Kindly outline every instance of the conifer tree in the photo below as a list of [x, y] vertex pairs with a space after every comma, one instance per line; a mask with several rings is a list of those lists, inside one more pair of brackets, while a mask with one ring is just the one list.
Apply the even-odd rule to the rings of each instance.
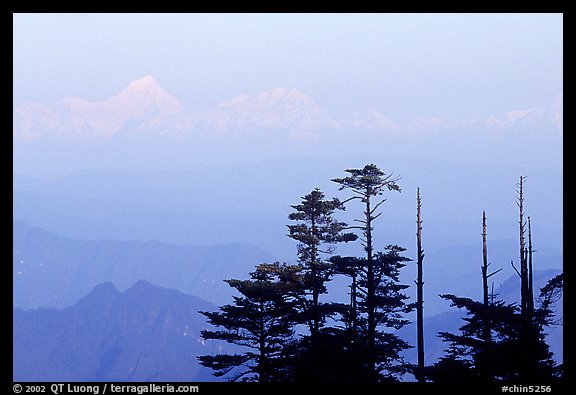
[[326, 303], [321, 303], [319, 299], [320, 295], [326, 293], [326, 284], [333, 274], [333, 268], [331, 264], [325, 257], [333, 252], [336, 243], [356, 240], [357, 236], [352, 233], [343, 232], [347, 225], [334, 219], [333, 215], [336, 210], [344, 210], [343, 206], [337, 198], [326, 200], [323, 192], [317, 188], [310, 193], [303, 197], [300, 204], [291, 206], [296, 211], [289, 215], [289, 219], [298, 222], [294, 225], [288, 225], [289, 237], [298, 241], [298, 259], [302, 267], [302, 291], [306, 294], [296, 297], [300, 303], [303, 320], [308, 326], [310, 332], [312, 348], [318, 336], [320, 330], [325, 323], [327, 317], [338, 311], [338, 306]]
[[[545, 341], [545, 328], [554, 324], [553, 304], [560, 298], [562, 290], [562, 274], [549, 281], [541, 290], [539, 307], [534, 311], [536, 335], [528, 340], [522, 335], [524, 318], [520, 309], [514, 303], [506, 304], [501, 301], [495, 301], [487, 306], [482, 302], [447, 294], [440, 297], [451, 301], [452, 306], [466, 310], [467, 316], [459, 334], [441, 332], [440, 335], [449, 345], [446, 355], [436, 364], [426, 369], [427, 375], [431, 380], [439, 382], [480, 382], [513, 381], [520, 382], [537, 381], [543, 383], [550, 382], [559, 376], [561, 367], [556, 366], [548, 346]], [[484, 336], [487, 323], [492, 332], [489, 340]]]
[[358, 316], [355, 320], [358, 324], [356, 336], [358, 340], [354, 346], [364, 355], [364, 364], [367, 381], [396, 380], [399, 375], [408, 370], [399, 353], [410, 346], [392, 333], [378, 330], [379, 327], [399, 329], [408, 322], [401, 317], [414, 307], [405, 303], [407, 296], [402, 292], [409, 286], [399, 284], [399, 271], [408, 259], [400, 254], [406, 249], [393, 245], [386, 246], [386, 253], [374, 252], [373, 223], [382, 213], [377, 210], [387, 199], [379, 198], [385, 190], [400, 192], [400, 187], [395, 183], [400, 179], [384, 173], [373, 163], [361, 169], [346, 169], [349, 176], [332, 180], [340, 185], [340, 190], [346, 189], [352, 191], [353, 196], [343, 201], [343, 204], [353, 200], [359, 200], [364, 208], [362, 218], [354, 220], [361, 225], [352, 227], [362, 231], [362, 245], [366, 254], [365, 258], [358, 258], [353, 266], [358, 266], [355, 294]]
[[288, 236], [298, 242], [298, 261], [302, 268], [299, 278], [299, 282], [291, 296], [299, 316], [299, 322], [308, 326], [309, 335], [300, 337], [298, 341], [292, 343], [286, 350], [287, 359], [293, 361], [293, 381], [315, 381], [338, 380], [342, 375], [334, 375], [334, 370], [342, 371], [334, 364], [344, 352], [340, 346], [344, 336], [335, 328], [325, 328], [326, 320], [338, 313], [344, 314], [346, 306], [340, 303], [320, 302], [320, 296], [327, 292], [326, 285], [334, 274], [335, 267], [327, 258], [334, 252], [336, 243], [357, 240], [356, 234], [345, 232], [346, 224], [335, 219], [333, 215], [336, 210], [344, 210], [344, 207], [337, 198], [326, 200], [323, 192], [316, 188], [310, 193], [304, 196], [300, 204], [291, 206], [295, 211], [288, 216], [290, 220], [296, 221], [296, 224], [288, 225], [289, 232]]
[[[351, 300], [349, 308], [344, 316], [346, 327], [344, 349], [348, 356], [348, 362], [347, 366], [355, 372], [354, 381], [396, 381], [400, 375], [406, 373], [412, 368], [402, 360], [400, 353], [411, 346], [393, 333], [409, 322], [403, 317], [413, 309], [415, 305], [405, 303], [408, 298], [403, 292], [410, 286], [398, 283], [400, 271], [410, 259], [402, 255], [405, 249], [395, 245], [387, 245], [384, 253], [380, 252], [375, 253], [373, 257], [373, 271], [376, 283], [372, 305], [368, 306], [367, 293], [368, 284], [366, 267], [367, 263], [366, 258], [336, 256], [331, 258], [340, 274], [345, 274], [352, 278], [351, 293]], [[373, 308], [376, 322], [375, 340], [373, 349], [368, 341], [368, 308]]]
[[531, 252], [532, 248], [531, 225], [528, 219], [528, 248], [525, 247], [524, 233], [525, 235], [523, 183], [525, 178], [521, 177], [519, 185], [520, 233], [520, 271], [516, 270], [521, 280], [521, 302], [519, 308], [515, 303], [507, 304], [488, 296], [488, 278], [500, 271], [488, 273], [486, 217], [483, 211], [483, 263], [482, 267], [483, 289], [483, 302], [447, 294], [440, 297], [451, 301], [452, 306], [467, 310], [466, 324], [460, 328], [460, 335], [441, 331], [440, 335], [449, 345], [446, 355], [435, 365], [427, 369], [428, 375], [433, 381], [488, 381], [511, 380], [522, 381], [531, 380], [550, 381], [558, 375], [559, 370], [545, 341], [545, 327], [551, 325], [553, 321], [552, 307], [561, 292], [562, 284], [562, 275], [555, 277], [541, 291], [539, 308], [535, 310], [532, 294], [533, 284]]
[[221, 329], [215, 330], [203, 330], [200, 335], [207, 340], [221, 340], [245, 348], [245, 353], [208, 355], [198, 357], [201, 364], [214, 370], [214, 377], [226, 376], [231, 381], [252, 381], [265, 382], [284, 381], [287, 367], [283, 363], [283, 347], [293, 336], [296, 313], [288, 295], [293, 292], [294, 284], [298, 283], [297, 277], [301, 267], [276, 263], [258, 265], [255, 271], [250, 274], [250, 280], [224, 280], [242, 295], [235, 296], [232, 304], [221, 306], [217, 312], [199, 312], [207, 317], [210, 324]]
[[[368, 289], [371, 282], [367, 275], [366, 265], [361, 270], [358, 282], [359, 298], [358, 303], [359, 311], [367, 318], [371, 310], [375, 321], [374, 344], [372, 349], [370, 328], [368, 319], [365, 320], [364, 333], [367, 340], [366, 354], [368, 358], [368, 379], [382, 381], [395, 381], [410, 370], [410, 366], [406, 363], [400, 355], [402, 351], [411, 347], [408, 343], [399, 338], [394, 332], [410, 322], [403, 317], [414, 309], [414, 304], [407, 304], [408, 296], [403, 292], [410, 287], [399, 282], [400, 271], [410, 259], [402, 254], [406, 249], [395, 245], [389, 245], [384, 248], [385, 252], [375, 252], [373, 259], [374, 291], [372, 300], [368, 302]], [[377, 378], [370, 378], [374, 372]]]

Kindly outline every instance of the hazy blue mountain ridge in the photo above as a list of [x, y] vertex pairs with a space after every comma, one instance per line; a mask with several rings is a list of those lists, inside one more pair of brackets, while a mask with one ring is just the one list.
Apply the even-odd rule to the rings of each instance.
[[56, 235], [38, 228], [14, 222], [13, 227], [13, 267], [14, 307], [28, 308], [39, 307], [66, 307], [72, 305], [99, 283], [107, 281], [112, 282], [119, 290], [124, 291], [136, 281], [142, 279], [164, 286], [195, 294], [215, 304], [229, 302], [232, 289], [221, 280], [228, 278], [244, 278], [258, 263], [275, 261], [273, 256], [255, 247], [233, 244], [208, 247], [201, 247], [170, 245], [158, 242], [78, 240]]
[[196, 297], [171, 289], [162, 288], [140, 280], [122, 294], [109, 282], [99, 284], [73, 306], [60, 310], [43, 308], [30, 310], [13, 309], [13, 350], [14, 381], [149, 381], [157, 382], [172, 381], [214, 381], [211, 371], [199, 365], [195, 356], [221, 351], [219, 343], [202, 341], [199, 332], [207, 327], [205, 319], [198, 311], [215, 310], [215, 306]]

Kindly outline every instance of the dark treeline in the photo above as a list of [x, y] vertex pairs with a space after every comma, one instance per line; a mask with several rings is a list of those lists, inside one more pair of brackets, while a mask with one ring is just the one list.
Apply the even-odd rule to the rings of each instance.
[[[520, 304], [506, 304], [489, 290], [489, 279], [501, 270], [490, 271], [488, 262], [486, 214], [482, 217], [483, 256], [481, 268], [483, 299], [478, 301], [449, 294], [439, 295], [467, 313], [458, 333], [439, 333], [447, 347], [444, 356], [433, 365], [425, 365], [423, 314], [424, 307], [423, 292], [426, 266], [422, 244], [421, 196], [418, 188], [416, 206], [417, 278], [413, 280], [417, 288], [417, 302], [410, 302], [405, 292], [409, 285], [400, 283], [399, 273], [412, 260], [404, 256], [405, 248], [397, 245], [375, 246], [374, 237], [386, 194], [400, 191], [399, 178], [383, 172], [372, 163], [360, 169], [347, 169], [345, 177], [332, 179], [348, 197], [327, 199], [322, 191], [315, 189], [301, 199], [289, 215], [288, 236], [297, 242], [298, 264], [292, 265], [277, 262], [259, 264], [246, 280], [231, 279], [225, 281], [239, 292], [232, 303], [221, 307], [215, 312], [201, 312], [216, 329], [202, 331], [203, 338], [224, 341], [239, 346], [237, 354], [206, 355], [198, 357], [202, 365], [212, 368], [215, 376], [235, 381], [280, 382], [391, 382], [406, 380], [445, 382], [516, 382], [537, 381], [542, 384], [562, 377], [562, 366], [556, 364], [545, 340], [545, 328], [556, 324], [553, 307], [562, 294], [563, 274], [549, 280], [535, 301], [533, 286], [533, 253], [530, 216], [525, 221], [523, 188], [525, 177], [520, 178], [518, 194], [520, 241], [520, 270], [511, 262], [520, 277]], [[402, 351], [412, 347], [396, 335], [396, 331], [410, 322], [405, 317], [415, 309], [417, 314], [417, 365], [403, 360]], [[348, 278], [350, 299], [347, 303], [328, 302], [327, 284], [336, 276]], [[364, 253], [360, 256], [335, 256], [337, 243], [361, 242]], [[352, 225], [338, 220], [334, 214], [345, 209], [356, 210], [358, 214]]]

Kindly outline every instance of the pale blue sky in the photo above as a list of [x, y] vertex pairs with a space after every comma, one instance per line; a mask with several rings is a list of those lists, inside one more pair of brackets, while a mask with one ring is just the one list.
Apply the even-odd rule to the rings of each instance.
[[152, 74], [165, 89], [177, 96], [189, 109], [204, 109], [241, 93], [255, 94], [276, 87], [296, 88], [312, 97], [329, 112], [334, 114], [372, 108], [400, 121], [420, 117], [436, 116], [450, 120], [458, 120], [546, 104], [562, 91], [563, 69], [563, 14], [15, 14], [14, 19], [14, 102], [36, 101], [51, 103], [65, 96], [79, 96], [91, 100], [104, 99], [121, 90], [129, 81]]

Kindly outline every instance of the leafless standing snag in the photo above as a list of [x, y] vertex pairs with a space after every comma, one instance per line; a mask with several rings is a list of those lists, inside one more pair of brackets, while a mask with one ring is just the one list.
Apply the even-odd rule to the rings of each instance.
[[417, 319], [417, 366], [416, 377], [419, 382], [425, 382], [425, 378], [422, 372], [423, 372], [425, 364], [424, 357], [424, 340], [423, 317], [423, 262], [424, 254], [422, 249], [421, 234], [422, 229], [421, 210], [421, 197], [419, 187], [417, 190], [417, 267], [417, 279], [415, 283], [417, 287], [417, 301], [416, 305]]
[[[491, 273], [488, 273], [488, 268], [492, 264], [488, 263], [487, 248], [487, 235], [486, 214], [484, 209], [483, 211], [483, 217], [482, 224], [483, 230], [482, 234], [483, 238], [483, 265], [481, 268], [483, 283], [483, 303], [485, 307], [489, 306], [490, 302], [490, 296], [489, 292], [488, 279], [502, 270], [503, 269], [499, 269]], [[489, 321], [485, 321], [484, 325], [483, 336], [486, 342], [491, 342], [491, 329]], [[492, 294], [493, 296], [493, 289]]]

